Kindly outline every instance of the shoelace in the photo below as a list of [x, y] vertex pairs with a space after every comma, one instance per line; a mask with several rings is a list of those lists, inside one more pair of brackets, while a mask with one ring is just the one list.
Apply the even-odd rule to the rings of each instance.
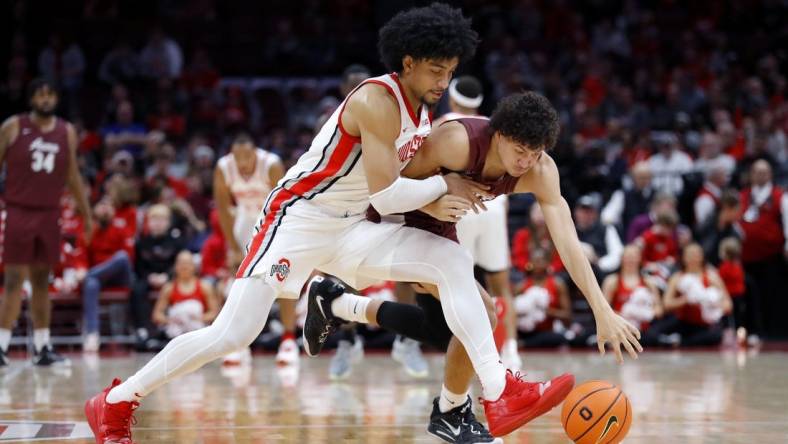
[[328, 337], [336, 327], [336, 325], [335, 321], [331, 320], [329, 320], [329, 321], [326, 325], [323, 332], [319, 335], [318, 341], [322, 344], [326, 341]]
[[524, 376], [525, 378], [525, 373], [521, 373], [519, 370], [515, 372], [510, 371], [512, 370], [507, 369], [507, 372], [510, 374], [519, 382], [523, 381]]
[[111, 436], [117, 436], [131, 439], [131, 432], [130, 427], [137, 424], [136, 417], [132, 414], [140, 404], [136, 402], [132, 402], [130, 405], [131, 414], [127, 416], [124, 411], [122, 414], [120, 412], [116, 413], [114, 418], [105, 418], [104, 422], [107, 427], [107, 434]]
[[471, 408], [467, 408], [465, 412], [464, 418], [464, 422], [470, 426], [472, 432], [477, 431], [481, 434], [488, 435], [489, 433], [479, 421], [478, 421], [473, 412]]

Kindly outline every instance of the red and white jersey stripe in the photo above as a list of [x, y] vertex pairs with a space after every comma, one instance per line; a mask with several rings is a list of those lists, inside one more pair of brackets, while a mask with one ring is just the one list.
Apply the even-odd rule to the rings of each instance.
[[[384, 86], [399, 104], [400, 134], [395, 142], [401, 170], [407, 165], [431, 130], [431, 116], [427, 106], [421, 106], [417, 113], [406, 97], [396, 74], [392, 73], [365, 80], [348, 96], [326, 122], [314, 139], [310, 148], [287, 173], [278, 186], [291, 189], [307, 176], [320, 175], [320, 181], [314, 184], [303, 196], [319, 206], [324, 207], [332, 213], [344, 215], [362, 214], [368, 206], [369, 193], [366, 176], [362, 164], [359, 160], [361, 155], [361, 140], [345, 132], [340, 123], [340, 116], [349, 97], [362, 86], [371, 83]], [[349, 154], [328, 174], [327, 168], [332, 161], [339, 161], [334, 155], [339, 152]]]
[[431, 131], [431, 112], [423, 105], [417, 113], [406, 97], [397, 75], [393, 73], [365, 80], [350, 93], [321, 128], [310, 147], [288, 171], [268, 197], [255, 227], [255, 233], [247, 248], [247, 253], [236, 274], [238, 278], [249, 277], [266, 254], [288, 208], [298, 202], [308, 201], [319, 208], [323, 213], [341, 218], [354, 217], [362, 220], [369, 204], [369, 190], [366, 176], [361, 159], [361, 138], [347, 133], [341, 125], [341, 116], [348, 98], [363, 85], [373, 83], [383, 86], [396, 99], [399, 106], [400, 135], [395, 142], [400, 169], [404, 169]]

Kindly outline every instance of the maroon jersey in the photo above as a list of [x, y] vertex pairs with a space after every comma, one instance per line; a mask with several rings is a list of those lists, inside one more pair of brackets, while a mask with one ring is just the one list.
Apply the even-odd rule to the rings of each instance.
[[69, 148], [66, 121], [57, 118], [53, 129], [44, 133], [31, 120], [28, 114], [20, 114], [18, 118], [19, 130], [16, 140], [9, 146], [6, 153], [7, 171], [4, 198], [9, 204], [33, 208], [59, 208], [67, 174]]
[[[468, 166], [462, 171], [455, 171], [475, 181], [490, 186], [489, 193], [495, 196], [512, 193], [519, 179], [506, 173], [495, 180], [486, 180], [481, 176], [490, 147], [493, 131], [489, 126], [489, 120], [481, 117], [470, 117], [453, 120], [460, 123], [465, 127], [469, 140], [469, 159]], [[440, 221], [423, 212], [417, 210], [405, 213], [405, 225], [425, 230], [435, 234], [458, 242], [456, 231], [456, 223]], [[380, 217], [371, 205], [368, 211], [368, 218], [373, 221], [379, 221]], [[442, 173], [446, 174], [454, 172], [443, 168]]]

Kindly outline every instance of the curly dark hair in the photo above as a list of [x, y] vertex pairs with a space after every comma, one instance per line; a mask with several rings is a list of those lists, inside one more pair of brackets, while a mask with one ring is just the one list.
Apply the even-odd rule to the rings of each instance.
[[533, 149], [539, 149], [550, 150], [555, 146], [560, 129], [558, 113], [547, 98], [538, 93], [529, 91], [510, 95], [501, 100], [492, 115], [489, 124], [490, 128], [504, 136]]
[[59, 91], [55, 83], [50, 80], [43, 77], [39, 77], [30, 81], [27, 87], [27, 97], [29, 101], [40, 89], [47, 87], [57, 95], [59, 96]]
[[430, 6], [411, 9], [398, 13], [380, 29], [378, 47], [381, 59], [388, 71], [402, 72], [402, 60], [407, 54], [417, 60], [431, 59], [438, 60], [458, 57], [461, 63], [468, 60], [474, 55], [478, 41], [478, 35], [471, 27], [471, 20], [463, 16], [461, 11], [442, 3], [434, 3]]

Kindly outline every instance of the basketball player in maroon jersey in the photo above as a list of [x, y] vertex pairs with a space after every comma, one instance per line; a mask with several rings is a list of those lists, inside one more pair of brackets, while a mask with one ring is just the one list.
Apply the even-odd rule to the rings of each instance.
[[92, 232], [92, 220], [76, 159], [77, 137], [74, 127], [68, 122], [53, 115], [59, 99], [53, 84], [38, 78], [30, 83], [29, 94], [31, 112], [10, 117], [0, 126], [0, 164], [6, 163], [6, 176], [4, 196], [7, 211], [3, 253], [5, 294], [0, 307], [0, 367], [7, 365], [6, 351], [10, 341], [11, 329], [20, 313], [23, 281], [28, 275], [32, 285], [32, 315], [35, 351], [33, 362], [38, 365], [68, 364], [68, 360], [57, 354], [49, 342], [50, 306], [48, 295], [49, 270], [59, 262], [61, 248], [59, 227], [60, 201], [66, 184], [76, 200], [86, 233]]
[[[568, 206], [560, 193], [558, 170], [552, 158], [544, 152], [555, 144], [558, 131], [558, 115], [548, 100], [540, 95], [530, 92], [509, 96], [501, 102], [490, 120], [479, 118], [464, 118], [448, 122], [434, 129], [425, 144], [403, 171], [403, 175], [413, 178], [425, 177], [440, 169], [443, 173], [460, 172], [476, 182], [487, 185], [489, 194], [533, 193], [540, 205], [555, 244], [568, 271], [589, 302], [597, 322], [599, 351], [604, 354], [604, 343], [610, 342], [619, 362], [623, 361], [621, 345], [635, 358], [641, 349], [638, 330], [613, 311], [603, 295], [579, 242]], [[365, 313], [350, 312], [346, 307], [355, 307], [362, 297], [347, 293], [340, 295], [327, 294], [310, 294], [310, 298], [321, 297], [331, 304], [333, 315], [341, 319], [378, 325], [401, 334], [436, 346], [447, 351], [443, 389], [440, 397], [435, 398], [428, 432], [449, 443], [490, 442], [475, 437], [474, 428], [462, 422], [462, 412], [469, 409], [471, 401], [468, 392], [473, 375], [473, 368], [462, 347], [446, 325], [439, 302], [419, 299], [419, 307], [391, 302], [374, 301], [367, 303]], [[472, 208], [470, 202], [456, 196], [446, 195], [422, 209], [405, 214], [405, 224], [457, 241], [455, 223]], [[572, 384], [569, 379], [554, 378], [551, 384], [544, 384], [534, 391], [530, 420], [545, 413], [564, 399], [560, 396], [540, 396], [555, 390], [565, 396], [568, 390], [562, 391], [556, 386]], [[490, 425], [490, 432], [494, 437], [511, 433], [511, 427]], [[489, 295], [480, 288], [491, 322], [495, 320]], [[438, 298], [437, 289], [431, 288], [430, 292]], [[377, 216], [372, 211], [371, 220]]]

